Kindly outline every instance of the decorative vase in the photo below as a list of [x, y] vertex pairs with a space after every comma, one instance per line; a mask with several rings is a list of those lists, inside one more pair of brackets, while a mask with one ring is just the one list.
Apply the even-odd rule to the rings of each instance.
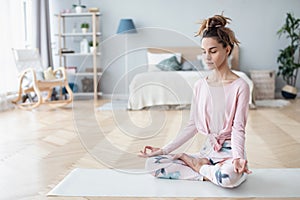
[[80, 43], [80, 52], [86, 54], [84, 53], [88, 53], [88, 40], [85, 38], [84, 37]]
[[285, 85], [282, 89], [281, 94], [282, 92], [282, 96], [286, 99], [295, 99], [297, 95], [297, 88], [290, 85]]

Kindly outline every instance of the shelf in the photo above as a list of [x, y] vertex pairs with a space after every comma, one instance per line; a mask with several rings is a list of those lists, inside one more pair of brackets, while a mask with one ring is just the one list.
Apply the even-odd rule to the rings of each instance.
[[[87, 32], [89, 33], [62, 33], [61, 35], [57, 34], [55, 34], [55, 36], [68, 37], [78, 37], [89, 36], [93, 36], [93, 33], [91, 32]], [[101, 34], [102, 33], [98, 32], [97, 31], [96, 36], [101, 36]]]
[[[81, 76], [91, 76], [95, 74], [92, 72], [78, 72], [76, 73], [68, 73], [68, 75]], [[102, 72], [95, 73], [99, 76], [103, 75], [102, 74]]]
[[[56, 54], [59, 58], [59, 66], [67, 66], [67, 60], [71, 59], [76, 57], [84, 63], [86, 59], [90, 59], [92, 66], [87, 66], [92, 68], [92, 70], [83, 70], [76, 73], [76, 69], [70, 68], [69, 73], [67, 70], [67, 75], [73, 78], [84, 79], [85, 77], [92, 80], [86, 83], [91, 87], [93, 83], [93, 88], [97, 88], [99, 84], [97, 79], [102, 76], [102, 73], [97, 66], [101, 55], [99, 46], [94, 52], [89, 52], [89, 48], [85, 51], [81, 51], [74, 47], [70, 46], [72, 41], [73, 46], [75, 46], [75, 40], [69, 41], [70, 37], [82, 37], [91, 38], [95, 45], [100, 40], [102, 36], [99, 25], [100, 16], [100, 12], [86, 12], [82, 13], [65, 13], [55, 14], [58, 18], [58, 33], [54, 35], [58, 37], [58, 51]], [[81, 30], [74, 32], [73, 33], [69, 26], [66, 27], [66, 23], [68, 23], [68, 19], [66, 17], [83, 17], [90, 18], [86, 20], [89, 21], [91, 26], [90, 32], [83, 33]], [[82, 92], [74, 93], [74, 97], [80, 98], [81, 97], [88, 98], [94, 97], [94, 101], [96, 101], [99, 95], [103, 93], [95, 91], [90, 92]], [[86, 68], [87, 62], [80, 67]], [[87, 52], [89, 53], [79, 53], [81, 52]], [[98, 69], [94, 71], [93, 69]]]
[[[93, 53], [62, 53], [62, 56], [93, 56]], [[101, 55], [101, 53], [99, 52], [97, 52], [96, 55]], [[55, 54], [58, 56], [59, 56], [59, 54]]]
[[[82, 17], [86, 16], [89, 17], [93, 15], [94, 13], [90, 12], [85, 12], [83, 13], [67, 13], [57, 14], [54, 16], [69, 17]], [[102, 14], [98, 12], [96, 14], [95, 12], [96, 16], [100, 16]]]
[[[80, 96], [92, 96], [95, 94], [92, 92], [77, 92], [72, 94], [76, 97], [77, 95], [77, 97]], [[99, 96], [102, 96], [104, 94], [101, 92], [97, 92], [98, 97]]]

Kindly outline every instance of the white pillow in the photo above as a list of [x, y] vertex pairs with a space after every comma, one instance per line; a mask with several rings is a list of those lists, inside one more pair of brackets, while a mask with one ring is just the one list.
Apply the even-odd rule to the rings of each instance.
[[154, 71], [160, 71], [162, 70], [155, 66], [162, 61], [171, 57], [175, 55], [177, 59], [178, 62], [181, 63], [181, 58], [182, 54], [180, 53], [153, 53], [147, 52], [148, 66], [148, 70], [149, 72]]

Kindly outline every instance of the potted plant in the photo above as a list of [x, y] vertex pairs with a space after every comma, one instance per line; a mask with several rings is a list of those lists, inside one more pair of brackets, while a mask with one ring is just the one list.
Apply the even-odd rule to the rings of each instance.
[[[277, 32], [280, 38], [284, 33], [286, 36], [286, 38], [290, 39], [289, 45], [285, 48], [280, 50], [280, 54], [277, 58], [277, 63], [279, 63], [278, 71], [277, 75], [279, 76], [281, 75], [286, 84], [282, 89], [282, 96], [288, 99], [294, 99], [297, 95], [296, 82], [298, 71], [298, 69], [300, 66], [300, 19], [295, 18], [291, 13], [287, 13], [285, 23]], [[298, 62], [296, 62], [296, 55], [297, 49], [299, 54], [298, 57]]]
[[87, 32], [89, 28], [89, 24], [87, 23], [82, 23], [81, 25], [82, 33], [87, 33]]
[[78, 4], [73, 4], [73, 8], [74, 8], [76, 13], [82, 13], [83, 8], [86, 8], [86, 6], [81, 4], [81, 0], [78, 0]]
[[[94, 48], [93, 41], [89, 41], [90, 52], [93, 53], [94, 52]], [[96, 41], [95, 48], [96, 49], [99, 43]]]

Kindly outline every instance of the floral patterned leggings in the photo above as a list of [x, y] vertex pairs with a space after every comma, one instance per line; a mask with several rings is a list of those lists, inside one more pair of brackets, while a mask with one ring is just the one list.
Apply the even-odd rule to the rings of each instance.
[[246, 173], [239, 174], [235, 172], [232, 163], [232, 159], [226, 159], [220, 162], [215, 162], [211, 159], [209, 159], [211, 163], [210, 165], [203, 165], [198, 172], [195, 171], [184, 163], [182, 160], [173, 160], [171, 155], [162, 155], [148, 158], [146, 162], [146, 170], [150, 172], [154, 176], [158, 178], [175, 179], [190, 180], [203, 181], [203, 177], [207, 178], [213, 183], [222, 187], [227, 188], [233, 188], [239, 186], [246, 178]]

